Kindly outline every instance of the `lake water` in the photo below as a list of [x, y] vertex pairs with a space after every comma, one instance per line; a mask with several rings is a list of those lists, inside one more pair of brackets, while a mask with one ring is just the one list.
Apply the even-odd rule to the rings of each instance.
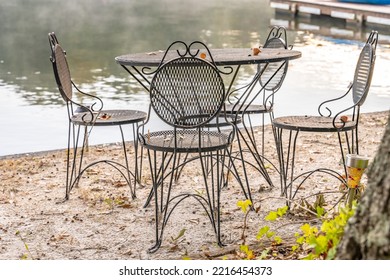
[[[276, 115], [316, 113], [318, 103], [345, 91], [353, 77], [354, 69], [361, 46], [370, 30], [335, 20], [320, 18], [302, 18], [294, 19], [287, 15], [278, 14], [269, 6], [269, 0], [210, 0], [206, 1], [190, 0], [145, 0], [141, 1], [119, 0], [18, 0], [10, 1], [0, 0], [0, 108], [2, 115], [0, 122], [0, 156], [64, 148], [66, 147], [67, 122], [66, 109], [56, 87], [49, 58], [50, 52], [47, 37], [48, 32], [54, 31], [67, 52], [73, 79], [84, 90], [94, 90], [104, 100], [106, 108], [123, 108], [147, 110], [148, 96], [114, 60], [115, 56], [127, 53], [162, 50], [175, 40], [191, 41], [202, 40], [211, 47], [254, 47], [264, 42], [271, 25], [284, 25], [288, 30], [288, 42], [302, 52], [302, 58], [292, 61], [285, 81], [277, 96]], [[369, 97], [361, 111], [365, 112], [390, 110], [390, 39], [389, 28], [374, 27], [380, 31], [380, 42], [377, 52], [376, 66]], [[114, 142], [119, 141], [119, 131], [106, 129], [94, 129], [91, 144]], [[244, 71], [238, 81], [243, 84], [250, 76], [251, 71]]]

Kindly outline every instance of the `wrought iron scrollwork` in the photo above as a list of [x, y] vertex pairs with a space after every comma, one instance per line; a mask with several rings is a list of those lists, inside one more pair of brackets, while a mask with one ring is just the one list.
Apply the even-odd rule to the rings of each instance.
[[[219, 68], [217, 66], [214, 60], [211, 52], [209, 48], [203, 42], [199, 41], [195, 41], [189, 44], [189, 45], [183, 41], [175, 41], [169, 45], [164, 54], [158, 66], [154, 69], [151, 67], [146, 66], [141, 69], [142, 74], [147, 75], [152, 75], [156, 73], [167, 61], [167, 57], [169, 52], [173, 51], [177, 53], [177, 57], [186, 57], [186, 56], [194, 58], [197, 57], [204, 59], [214, 66], [214, 68], [218, 70], [221, 74], [228, 75], [233, 72], [233, 67], [229, 66], [222, 67], [227, 71], [223, 71]], [[205, 57], [200, 57], [201, 53], [205, 53]], [[200, 47], [194, 47], [198, 45]]]

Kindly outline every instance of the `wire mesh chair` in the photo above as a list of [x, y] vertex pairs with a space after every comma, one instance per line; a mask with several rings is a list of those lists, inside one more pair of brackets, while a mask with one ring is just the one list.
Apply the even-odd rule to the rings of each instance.
[[[238, 135], [237, 135], [240, 157], [242, 162], [243, 170], [247, 188], [247, 196], [251, 201], [251, 191], [249, 185], [246, 164], [243, 153], [246, 149], [254, 156], [257, 171], [264, 177], [268, 185], [273, 187], [273, 183], [268, 173], [266, 166], [266, 162], [275, 167], [275, 171], [279, 169], [265, 157], [265, 135], [264, 131], [265, 127], [265, 115], [268, 114], [271, 122], [274, 118], [274, 98], [275, 94], [280, 88], [285, 78], [288, 68], [288, 61], [280, 61], [258, 65], [257, 73], [251, 83], [244, 87], [230, 93], [228, 99], [228, 103], [225, 108], [229, 114], [241, 119], [246, 115], [249, 122], [242, 121], [244, 131], [237, 129]], [[286, 49], [293, 46], [288, 46], [286, 30], [284, 27], [274, 26], [271, 29], [262, 48], [279, 48]], [[262, 130], [261, 137], [261, 151], [259, 151], [252, 123], [252, 115], [261, 115], [261, 126]], [[237, 96], [235, 92], [244, 89], [244, 92]], [[256, 84], [260, 84], [260, 89], [255, 89]], [[242, 122], [235, 122], [239, 124]]]
[[[203, 43], [196, 41], [188, 45], [180, 40], [171, 44], [165, 54], [159, 67], [149, 73], [154, 75], [150, 87], [150, 107], [162, 121], [169, 125], [170, 129], [163, 131], [155, 131], [144, 134], [140, 133], [139, 138], [141, 145], [146, 149], [149, 160], [153, 187], [146, 206], [154, 196], [155, 218], [155, 244], [148, 252], [155, 252], [160, 248], [164, 230], [173, 211], [180, 203], [191, 197], [201, 204], [207, 215], [215, 232], [218, 244], [222, 246], [220, 227], [220, 196], [222, 185], [227, 183], [225, 176], [225, 157], [230, 155], [229, 149], [234, 137], [234, 126], [226, 127], [222, 130], [217, 127], [211, 129], [207, 125], [218, 116], [225, 102], [225, 87], [221, 75], [222, 71], [217, 68], [208, 49]], [[175, 173], [190, 162], [200, 162], [205, 188], [205, 195], [200, 193], [174, 190]], [[168, 52], [175, 52], [175, 59], [164, 61]], [[178, 160], [181, 154], [191, 154], [190, 158], [186, 156], [184, 161]], [[229, 123], [225, 117], [224, 124]]]
[[[54, 32], [50, 32], [48, 36], [51, 51], [51, 55], [50, 59], [52, 63], [55, 78], [59, 91], [67, 106], [68, 118], [68, 137], [67, 160], [66, 167], [65, 200], [68, 200], [72, 188], [77, 185], [83, 173], [90, 167], [99, 163], [105, 163], [113, 167], [123, 176], [130, 188], [131, 196], [135, 198], [136, 181], [139, 181], [141, 173], [138, 164], [138, 147], [137, 132], [139, 124], [143, 123], [147, 116], [146, 112], [135, 110], [103, 110], [103, 102], [99, 97], [83, 92], [73, 83], [67, 61], [66, 53], [62, 48]], [[111, 160], [102, 160], [91, 163], [83, 168], [83, 160], [85, 151], [88, 144], [88, 138], [91, 131], [94, 126], [118, 126], [120, 130], [125, 162], [124, 165]], [[134, 171], [130, 171], [122, 125], [132, 124], [135, 149], [135, 162]], [[84, 105], [77, 102], [73, 98], [74, 93], [93, 101], [91, 105]], [[134, 183], [130, 182], [133, 177]], [[81, 148], [78, 147], [81, 141]], [[80, 130], [83, 126], [83, 131]]]
[[[353, 82], [346, 93], [337, 98], [326, 101], [320, 104], [318, 108], [319, 116], [292, 116], [280, 117], [273, 120], [273, 126], [276, 131], [276, 141], [280, 166], [280, 170], [282, 185], [281, 192], [287, 199], [287, 205], [290, 205], [302, 184], [309, 176], [318, 172], [322, 172], [332, 176], [344, 183], [343, 176], [334, 170], [326, 168], [321, 168], [306, 172], [294, 177], [295, 157], [297, 140], [299, 132], [333, 133], [337, 133], [340, 150], [340, 154], [344, 169], [344, 179], [347, 173], [345, 162], [345, 151], [350, 154], [353, 153], [359, 154], [359, 147], [358, 134], [360, 107], [362, 106], [368, 94], [374, 69], [376, 48], [378, 39], [378, 31], [372, 31], [360, 53], [355, 70]], [[352, 105], [349, 105], [334, 115], [329, 106], [336, 103], [350, 95], [352, 96]], [[288, 139], [287, 156], [285, 153], [282, 139], [284, 131], [288, 132]], [[303, 180], [293, 192], [293, 183], [299, 179]], [[351, 114], [349, 117], [345, 114]]]

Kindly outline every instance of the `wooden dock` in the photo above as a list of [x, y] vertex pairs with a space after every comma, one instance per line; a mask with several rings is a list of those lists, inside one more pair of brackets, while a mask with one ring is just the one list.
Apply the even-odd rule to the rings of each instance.
[[303, 15], [328, 16], [334, 18], [343, 19], [348, 22], [364, 25], [370, 24], [371, 25], [375, 25], [390, 26], [390, 5], [375, 5], [348, 3], [339, 2], [336, 0], [270, 0], [270, 6], [278, 11], [289, 12], [296, 16]]

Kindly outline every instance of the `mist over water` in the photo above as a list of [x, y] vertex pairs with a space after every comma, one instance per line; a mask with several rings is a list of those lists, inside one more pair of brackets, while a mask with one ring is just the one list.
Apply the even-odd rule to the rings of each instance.
[[[0, 85], [0, 108], [1, 112], [0, 155], [5, 155], [66, 148], [67, 120], [66, 109], [57, 89], [49, 60], [50, 52], [47, 34], [53, 30], [67, 53], [73, 79], [83, 90], [95, 92], [104, 100], [106, 108], [148, 109], [148, 94], [113, 60], [116, 56], [127, 53], [163, 50], [174, 40], [190, 41], [201, 40], [213, 48], [259, 46], [265, 39], [272, 24], [287, 26], [289, 43], [294, 45], [294, 49], [302, 51], [302, 58], [291, 62], [285, 82], [277, 95], [275, 115], [315, 113], [320, 102], [345, 91], [353, 77], [354, 69], [361, 46], [370, 30], [347, 25], [343, 22], [327, 19], [293, 19], [289, 16], [278, 14], [269, 6], [269, 0], [211, 0], [207, 1], [185, 0], [146, 0], [142, 1], [116, 0], [70, 0], [66, 1], [52, 0], [22, 0], [8, 1], [0, 0]], [[386, 33], [389, 28], [380, 28], [380, 44], [377, 51], [377, 60], [370, 94], [363, 108], [363, 112], [390, 110], [390, 66], [390, 35]], [[114, 142], [119, 140], [119, 132], [115, 129], [109, 132], [105, 129], [94, 129], [90, 144]], [[240, 74], [237, 84], [244, 84], [254, 72], [253, 67], [247, 67]]]

